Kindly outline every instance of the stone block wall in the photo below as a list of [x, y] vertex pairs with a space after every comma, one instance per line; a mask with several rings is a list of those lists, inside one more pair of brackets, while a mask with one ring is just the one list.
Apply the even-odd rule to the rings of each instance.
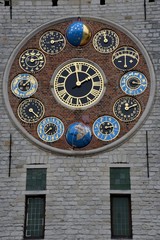
[[[119, 166], [126, 166], [130, 167], [131, 175], [131, 189], [127, 192], [131, 194], [132, 206], [132, 227], [134, 240], [160, 240], [160, 172], [160, 109], [159, 105], [160, 97], [160, 2], [157, 0], [151, 3], [146, 0], [146, 21], [145, 18], [143, 1], [139, 0], [106, 0], [106, 5], [100, 5], [98, 1], [58, 1], [58, 6], [52, 7], [52, 2], [48, 0], [42, 1], [30, 0], [13, 0], [12, 12], [10, 12], [10, 7], [0, 4], [0, 139], [0, 239], [7, 240], [19, 240], [23, 239], [24, 216], [25, 208], [26, 182], [26, 169], [31, 166], [36, 167], [47, 167], [47, 190], [43, 192], [46, 196], [46, 206], [45, 239], [48, 240], [107, 240], [111, 240], [110, 211], [110, 180], [109, 171], [110, 167]], [[147, 119], [134, 135], [120, 146], [113, 150], [108, 152], [104, 152], [94, 155], [77, 157], [60, 155], [46, 152], [29, 142], [15, 127], [9, 117], [4, 104], [2, 83], [5, 67], [12, 52], [20, 41], [31, 31], [37, 27], [49, 21], [64, 17], [81, 15], [99, 17], [118, 23], [126, 28], [134, 34], [142, 43], [148, 52], [154, 67], [156, 79], [156, 91], [153, 105]], [[10, 144], [10, 134], [12, 134], [11, 169], [10, 177], [8, 176], [9, 166]], [[149, 178], [147, 174], [147, 164], [146, 130], [148, 133]]]

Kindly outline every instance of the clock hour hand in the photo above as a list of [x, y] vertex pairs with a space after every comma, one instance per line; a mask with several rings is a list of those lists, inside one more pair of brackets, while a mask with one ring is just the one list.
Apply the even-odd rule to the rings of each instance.
[[137, 106], [137, 104], [136, 103], [132, 105], [128, 106], [130, 105], [127, 103], [125, 103], [125, 110], [128, 110], [133, 107]]
[[29, 108], [29, 112], [33, 113], [33, 115], [35, 115], [38, 119], [39, 116], [34, 112], [33, 108]]

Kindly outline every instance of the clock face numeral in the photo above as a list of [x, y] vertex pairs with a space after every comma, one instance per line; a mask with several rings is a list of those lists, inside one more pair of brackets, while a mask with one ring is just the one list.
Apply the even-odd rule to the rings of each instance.
[[115, 103], [113, 107], [113, 111], [116, 117], [120, 120], [125, 122], [129, 122], [135, 120], [139, 115], [141, 111], [141, 107], [139, 102], [134, 98], [132, 97], [130, 97], [126, 96], [128, 97], [123, 97], [118, 99]]
[[56, 54], [62, 51], [64, 48], [66, 44], [66, 42], [65, 38], [61, 33], [57, 31], [51, 30], [52, 31], [48, 31], [43, 34], [40, 39], [39, 44], [41, 48], [45, 53], [52, 54]]
[[80, 59], [76, 61], [72, 61], [61, 66], [56, 75], [53, 76], [51, 84], [53, 88], [53, 93], [57, 100], [63, 105], [70, 108], [75, 109], [83, 109], [91, 106], [98, 102], [103, 95], [105, 88], [105, 78], [103, 73], [101, 69], [96, 65], [89, 61], [81, 61]]
[[137, 51], [131, 47], [122, 47], [118, 49], [113, 53], [112, 60], [112, 61], [115, 67], [121, 70], [126, 71], [124, 70], [129, 70], [133, 68], [138, 64], [139, 60], [139, 55]]
[[33, 98], [29, 98], [24, 100], [20, 103], [17, 112], [18, 110], [18, 115], [20, 119], [24, 122], [29, 123], [34, 123], [38, 121], [43, 117], [45, 110], [43, 104], [37, 99]]
[[105, 29], [103, 30], [102, 30], [96, 33], [93, 39], [93, 45], [96, 50], [101, 53], [110, 53], [112, 52], [118, 47], [119, 43], [119, 38], [117, 34], [113, 31], [111, 30]]
[[46, 60], [46, 59], [43, 53], [40, 51], [36, 49], [29, 49], [25, 51], [21, 54], [21, 55], [19, 59], [19, 64], [20, 66], [23, 70], [31, 73], [38, 72], [45, 66]]
[[54, 142], [61, 138], [64, 132], [64, 125], [61, 120], [55, 117], [48, 117], [44, 119], [38, 124], [37, 131], [38, 135], [43, 141], [48, 142]]
[[136, 71], [131, 71], [133, 72], [129, 72], [123, 75], [120, 81], [120, 86], [123, 92], [124, 92], [129, 95], [138, 95], [144, 92], [147, 87], [147, 80], [144, 74], [141, 73]]
[[120, 131], [120, 125], [118, 121], [114, 118], [110, 116], [103, 116], [101, 117], [100, 117], [94, 122], [93, 127], [93, 132], [95, 136], [99, 139], [103, 141], [110, 141], [117, 137]]
[[14, 95], [20, 98], [27, 98], [33, 95], [36, 91], [38, 87], [38, 83], [35, 77], [29, 74], [23, 73], [25, 74], [20, 74], [15, 77], [12, 81], [11, 85], [11, 89]]

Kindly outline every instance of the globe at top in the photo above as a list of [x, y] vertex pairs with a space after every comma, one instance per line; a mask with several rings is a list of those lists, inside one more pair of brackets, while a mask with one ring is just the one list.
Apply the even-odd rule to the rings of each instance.
[[69, 25], [69, 26], [66, 32], [66, 36], [69, 43], [74, 46], [82, 46], [88, 43], [91, 37], [91, 32], [89, 28], [82, 22], [81, 21], [77, 21], [73, 23]]

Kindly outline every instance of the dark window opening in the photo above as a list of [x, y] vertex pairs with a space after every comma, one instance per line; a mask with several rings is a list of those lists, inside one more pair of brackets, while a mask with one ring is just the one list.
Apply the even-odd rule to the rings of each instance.
[[115, 194], [111, 194], [111, 237], [114, 238], [132, 238], [132, 229], [131, 210], [131, 196], [129, 195], [124, 194], [124, 195]]
[[33, 168], [28, 168], [27, 171], [26, 186], [26, 190], [32, 191], [35, 190], [46, 190], [46, 169], [44, 168], [37, 168], [31, 169]]
[[58, 0], [52, 0], [52, 6], [58, 6]]
[[105, 0], [100, 0], [100, 5], [105, 5]]
[[155, 2], [155, 0], [149, 0], [149, 2]]
[[37, 195], [35, 196], [26, 196], [25, 211], [25, 215], [24, 234], [24, 238], [27, 239], [40, 239], [44, 238], [45, 219], [45, 195]]
[[10, 1], [9, 0], [5, 0], [4, 2], [4, 6], [10, 6]]

